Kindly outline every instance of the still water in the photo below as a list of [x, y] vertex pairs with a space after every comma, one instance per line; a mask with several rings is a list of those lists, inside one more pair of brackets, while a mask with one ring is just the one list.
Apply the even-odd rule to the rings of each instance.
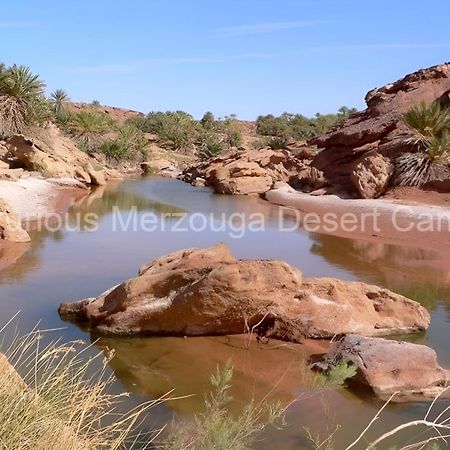
[[[205, 247], [226, 241], [237, 258], [281, 259], [299, 268], [305, 276], [330, 276], [348, 280], [359, 280], [384, 286], [420, 301], [432, 313], [432, 323], [428, 332], [408, 339], [429, 345], [437, 351], [442, 365], [450, 368], [449, 322], [450, 288], [449, 272], [445, 267], [446, 256], [419, 248], [395, 246], [306, 232], [293, 224], [289, 214], [259, 199], [216, 195], [206, 188], [195, 188], [182, 182], [150, 177], [108, 186], [73, 204], [66, 222], [81, 227], [76, 231], [32, 231], [32, 246], [0, 246], [0, 322], [4, 323], [20, 310], [20, 331], [27, 332], [39, 322], [40, 329], [63, 328], [53, 334], [66, 340], [79, 339], [89, 342], [97, 339], [73, 325], [62, 322], [57, 313], [58, 303], [97, 295], [112, 286], [136, 274], [140, 266], [165, 253], [188, 247]], [[320, 342], [313, 348], [276, 342], [263, 345], [253, 341], [248, 349], [242, 336], [206, 338], [170, 338], [100, 339], [94, 348], [115, 349], [115, 356], [109, 366], [118, 378], [113, 390], [132, 392], [129, 404], [160, 396], [173, 388], [178, 396], [195, 394], [185, 399], [171, 401], [153, 411], [150, 418], [151, 425], [156, 427], [177, 418], [189, 418], [203, 409], [203, 399], [209, 388], [209, 376], [217, 367], [231, 361], [235, 371], [232, 412], [254, 399], [258, 401], [267, 395], [285, 403], [293, 402], [287, 415], [287, 426], [281, 430], [269, 429], [254, 447], [262, 450], [315, 448], [307, 438], [306, 428], [320, 441], [334, 432], [335, 449], [345, 448], [367, 424], [382, 404], [369, 395], [342, 389], [316, 391], [306, 368], [308, 357], [322, 348]], [[375, 425], [372, 437], [402, 421], [423, 416], [428, 406], [422, 402], [404, 405], [391, 405]], [[140, 227], [117, 231], [130, 216], [138, 222], [145, 214], [159, 222], [153, 231]], [[195, 218], [194, 227], [189, 232], [173, 230], [175, 219], [181, 212]], [[265, 217], [265, 227], [252, 228], [238, 217], [236, 213], [244, 213], [247, 218], [254, 214]], [[96, 213], [100, 218], [97, 231], [89, 230], [88, 213]], [[199, 212], [208, 219], [207, 228], [203, 230]], [[280, 223], [290, 230], [280, 230]], [[122, 224], [117, 221], [119, 210]]]

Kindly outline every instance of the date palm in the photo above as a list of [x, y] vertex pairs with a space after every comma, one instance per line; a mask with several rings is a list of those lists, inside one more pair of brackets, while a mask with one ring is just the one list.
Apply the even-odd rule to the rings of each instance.
[[6, 135], [23, 131], [30, 119], [35, 116], [33, 109], [43, 97], [45, 84], [39, 79], [38, 75], [34, 75], [28, 67], [14, 65], [7, 69], [3, 64], [0, 68], [0, 134]]
[[78, 139], [83, 148], [89, 151], [93, 150], [99, 144], [101, 136], [107, 131], [109, 126], [108, 119], [105, 114], [92, 111], [80, 111], [72, 116], [70, 124], [71, 133]]
[[450, 176], [450, 171], [446, 159], [450, 151], [450, 141], [449, 137], [450, 123], [450, 109], [437, 102], [429, 104], [421, 103], [412, 107], [403, 117], [404, 122], [410, 130], [410, 135], [404, 140], [405, 144], [415, 147], [417, 153], [404, 153], [396, 159], [396, 184], [420, 187], [430, 182], [442, 180]]
[[50, 98], [50, 103], [52, 107], [52, 109], [54, 113], [57, 117], [64, 113], [66, 105], [70, 100], [69, 96], [68, 96], [67, 92], [62, 89], [58, 89], [51, 93]]

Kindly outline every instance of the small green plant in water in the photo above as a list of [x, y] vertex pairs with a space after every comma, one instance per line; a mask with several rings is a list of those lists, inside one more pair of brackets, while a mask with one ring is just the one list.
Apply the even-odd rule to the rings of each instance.
[[251, 401], [235, 419], [230, 413], [229, 404], [233, 399], [230, 393], [233, 374], [233, 370], [230, 365], [221, 370], [218, 366], [216, 373], [211, 374], [210, 381], [213, 391], [205, 400], [206, 411], [202, 414], [197, 415], [192, 423], [177, 426], [172, 433], [166, 446], [165, 450], [178, 450], [182, 449], [197, 450], [249, 450], [258, 434], [270, 425], [283, 425], [284, 409], [278, 404], [269, 404], [264, 400], [258, 403]]

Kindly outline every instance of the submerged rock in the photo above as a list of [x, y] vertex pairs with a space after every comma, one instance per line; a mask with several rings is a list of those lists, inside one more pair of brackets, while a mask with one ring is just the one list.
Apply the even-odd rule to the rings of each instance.
[[429, 324], [429, 313], [417, 303], [404, 297], [374, 286], [331, 279], [315, 279], [303, 280], [302, 275], [298, 270], [281, 261], [251, 260], [236, 260], [226, 245], [220, 244], [206, 249], [196, 248], [178, 251], [159, 258], [141, 269], [138, 276], [125, 282], [94, 299], [86, 299], [73, 303], [61, 305], [59, 311], [64, 319], [84, 322], [99, 332], [107, 334], [129, 335], [189, 336], [239, 334], [249, 332], [288, 341], [301, 342], [305, 337], [330, 338], [340, 333], [358, 333], [370, 336], [413, 332], [426, 329]]
[[326, 372], [344, 362], [351, 362], [357, 367], [356, 377], [350, 382], [370, 388], [379, 398], [386, 400], [396, 393], [391, 401], [408, 401], [424, 399], [431, 399], [442, 393], [450, 383], [450, 371], [443, 369], [438, 363], [436, 352], [427, 346], [415, 344], [407, 342], [365, 337], [357, 335], [347, 335], [326, 354], [322, 362], [314, 363], [312, 367]]

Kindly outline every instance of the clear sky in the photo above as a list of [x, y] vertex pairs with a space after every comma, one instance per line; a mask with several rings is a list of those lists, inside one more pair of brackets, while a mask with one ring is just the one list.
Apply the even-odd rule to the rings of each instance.
[[76, 102], [98, 100], [105, 104], [131, 108], [143, 111], [182, 109], [198, 117], [208, 109], [220, 116], [233, 113], [244, 119], [251, 119], [260, 114], [290, 112], [306, 114], [333, 112], [341, 105], [364, 107], [363, 97], [368, 90], [395, 80], [415, 70], [450, 60], [450, 0], [440, 0], [130, 0], [126, 1], [102, 0], [16, 0], [3, 2], [0, 23], [1, 60], [28, 65], [46, 81], [49, 91], [63, 87]]

